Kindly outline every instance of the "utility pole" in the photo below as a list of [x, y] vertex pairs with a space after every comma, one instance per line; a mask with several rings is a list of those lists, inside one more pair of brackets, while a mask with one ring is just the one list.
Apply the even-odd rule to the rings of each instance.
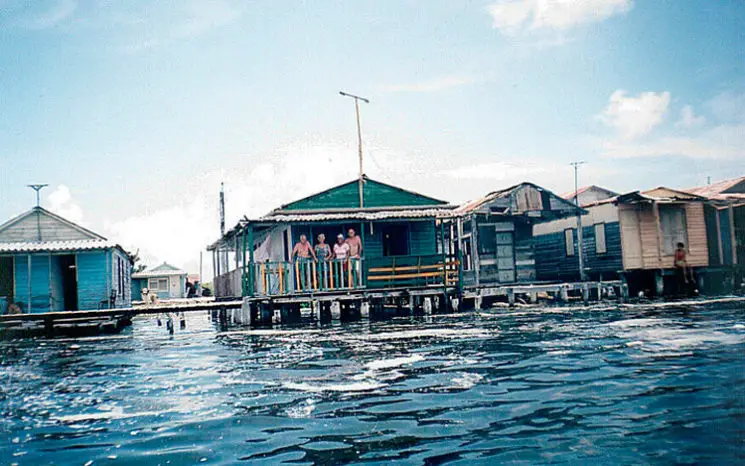
[[[577, 213], [577, 234], [578, 252], [579, 264], [580, 280], [584, 282], [586, 278], [585, 273], [584, 261], [583, 240], [582, 213]], [[575, 161], [570, 164], [574, 167], [575, 201], [576, 206], [581, 208], [578, 197], [578, 170], [579, 166], [587, 163], [583, 161]]]
[[356, 118], [358, 138], [359, 171], [359, 206], [360, 208], [364, 207], [363, 184], [364, 183], [363, 176], [363, 159], [362, 144], [360, 120], [359, 104], [359, 100], [369, 104], [369, 100], [365, 98], [340, 91], [340, 95], [352, 98], [354, 99], [355, 105]]
[[48, 184], [32, 184], [26, 186], [33, 189], [36, 193], [36, 205], [37, 227], [37, 239], [40, 243], [42, 240], [41, 230], [40, 223], [40, 192], [43, 188], [48, 186]]

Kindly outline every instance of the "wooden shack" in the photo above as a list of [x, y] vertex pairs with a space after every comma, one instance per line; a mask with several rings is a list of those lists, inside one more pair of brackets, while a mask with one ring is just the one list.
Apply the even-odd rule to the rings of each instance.
[[[623, 269], [621, 238], [617, 205], [613, 202], [618, 194], [608, 189], [596, 186], [590, 186], [578, 190], [579, 204], [586, 212], [581, 218], [582, 230], [582, 251], [584, 259], [585, 275], [587, 280], [614, 280], [619, 279]], [[576, 216], [535, 224], [533, 230], [535, 242], [537, 279], [543, 281], [577, 281], [581, 279], [579, 267], [579, 244], [578, 225]], [[575, 193], [566, 193], [563, 197], [568, 200], [574, 199]]]
[[526, 182], [498, 191], [493, 192], [479, 199], [466, 203], [455, 210], [460, 248], [463, 254], [462, 263], [463, 286], [467, 286], [535, 282], [537, 278], [537, 252], [533, 232], [534, 226], [544, 222], [560, 219], [574, 218], [583, 211], [571, 202], [558, 196], [545, 188]]
[[[437, 199], [364, 177], [363, 192], [363, 208], [359, 207], [358, 181], [354, 180], [282, 206], [257, 219], [245, 219], [208, 248], [213, 254], [216, 271], [215, 290], [218, 297], [249, 295], [278, 295], [346, 289], [396, 287], [431, 284], [442, 280], [443, 256], [443, 239], [442, 226], [438, 219], [447, 215], [455, 207]], [[347, 265], [332, 261], [324, 264], [306, 263], [292, 260], [290, 253], [302, 234], [315, 245], [319, 234], [324, 234], [328, 244], [332, 245], [338, 234], [346, 235], [351, 228], [360, 237], [363, 247], [362, 258]]]
[[72, 310], [90, 310], [131, 306], [131, 258], [120, 246], [89, 230], [65, 219], [41, 207], [36, 207], [0, 225], [0, 311], [6, 311], [10, 302], [15, 303], [24, 313]]

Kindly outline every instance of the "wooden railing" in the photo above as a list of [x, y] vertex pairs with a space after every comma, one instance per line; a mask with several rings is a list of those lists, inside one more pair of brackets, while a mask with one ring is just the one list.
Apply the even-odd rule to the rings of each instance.
[[363, 287], [363, 259], [348, 259], [344, 260], [321, 261], [305, 260], [287, 262], [283, 261], [277, 262], [268, 261], [253, 264], [253, 277], [244, 277], [247, 294], [251, 294], [251, 287], [254, 296], [269, 296], [284, 295], [298, 293], [355, 289]]
[[459, 278], [459, 262], [452, 256], [445, 257], [441, 255], [431, 255], [429, 256], [410, 256], [392, 257], [371, 259], [367, 261], [366, 280], [368, 288], [400, 287], [405, 286], [435, 286], [440, 285], [457, 286]]

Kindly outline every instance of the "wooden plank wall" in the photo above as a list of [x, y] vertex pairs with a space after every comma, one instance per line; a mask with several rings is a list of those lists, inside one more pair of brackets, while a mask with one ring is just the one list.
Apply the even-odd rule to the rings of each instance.
[[[96, 238], [73, 228], [49, 216], [42, 212], [39, 217], [42, 233], [42, 241], [60, 241], [79, 240], [96, 239]], [[34, 242], [38, 240], [37, 214], [34, 213], [27, 216], [0, 233], [0, 242]]]
[[[418, 206], [439, 204], [435, 200], [396, 188], [371, 181], [367, 181], [364, 185], [363, 191], [364, 195], [364, 207], [405, 206]], [[305, 199], [299, 200], [285, 206], [286, 210], [355, 208], [359, 207], [359, 198], [358, 183], [354, 182], [339, 186], [330, 190]]]
[[[694, 203], [686, 203], [686, 211], [687, 233], [688, 239], [688, 252], [687, 259], [690, 266], [697, 267], [706, 267], [709, 265], [706, 226], [704, 215], [704, 204], [699, 202]], [[664, 267], [674, 267], [674, 255], [663, 256]]]
[[78, 308], [81, 310], [94, 310], [99, 308], [101, 301], [107, 300], [109, 296], [108, 268], [107, 251], [92, 251], [88, 252], [78, 252], [76, 256], [77, 268], [78, 292]]
[[[46, 254], [31, 254], [31, 313], [48, 312], [50, 309], [49, 256]], [[15, 298], [16, 302], [23, 303], [22, 308], [26, 313], [29, 306], [29, 280], [28, 259], [29, 255], [17, 255], [15, 262]]]
[[[561, 280], [572, 281], [579, 280], [579, 259], [577, 254], [570, 256], [566, 255], [564, 231], [540, 235], [536, 235], [535, 240], [536, 272], [538, 280]], [[604, 223], [606, 246], [606, 253], [599, 254], [596, 249], [595, 232], [594, 225], [583, 226], [583, 247], [585, 256], [585, 265], [589, 279], [598, 279], [602, 272], [604, 279], [610, 279], [623, 270], [621, 240], [621, 236], [619, 222]], [[573, 228], [575, 244], [577, 240], [576, 228]]]

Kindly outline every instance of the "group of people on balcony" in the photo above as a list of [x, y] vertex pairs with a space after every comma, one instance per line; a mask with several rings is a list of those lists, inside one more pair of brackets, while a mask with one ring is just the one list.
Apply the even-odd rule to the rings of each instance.
[[299, 262], [304, 262], [312, 260], [318, 262], [324, 262], [334, 260], [341, 261], [349, 259], [360, 259], [362, 252], [362, 243], [360, 238], [356, 233], [354, 229], [349, 229], [347, 238], [345, 239], [343, 234], [338, 234], [336, 243], [332, 246], [325, 242], [325, 235], [322, 233], [317, 236], [318, 243], [314, 246], [309, 242], [306, 235], [300, 234], [299, 241], [292, 250], [291, 258]]

